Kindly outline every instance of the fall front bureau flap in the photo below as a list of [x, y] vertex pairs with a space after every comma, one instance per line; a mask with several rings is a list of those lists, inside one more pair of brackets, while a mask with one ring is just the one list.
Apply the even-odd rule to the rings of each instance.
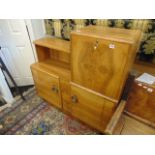
[[[136, 52], [135, 47], [135, 40], [130, 40], [127, 44], [127, 40], [123, 41], [123, 38], [116, 40], [118, 38], [117, 33], [119, 36], [119, 31], [117, 30], [114, 36], [114, 30], [111, 38], [109, 34], [109, 38], [105, 35], [110, 40], [104, 39], [104, 35], [96, 36], [95, 30], [90, 34], [86, 31], [88, 33], [81, 34], [84, 30], [81, 33], [73, 32], [71, 36], [71, 74], [72, 72], [71, 80], [76, 83], [85, 87], [91, 89], [114, 99], [119, 100], [130, 66], [130, 62], [133, 61], [133, 58]], [[113, 40], [112, 41], [112, 37], [115, 37]], [[93, 34], [94, 31], [94, 36]]]

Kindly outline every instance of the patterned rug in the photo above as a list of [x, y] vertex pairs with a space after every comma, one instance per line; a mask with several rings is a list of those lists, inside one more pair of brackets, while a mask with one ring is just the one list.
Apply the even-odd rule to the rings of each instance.
[[33, 88], [29, 90], [24, 94], [26, 101], [22, 101], [21, 98], [16, 99], [16, 100], [12, 105], [11, 107], [8, 107], [0, 112], [0, 134], [3, 135], [55, 135], [81, 135], [85, 134], [88, 135], [97, 134], [97, 132], [96, 131], [91, 129], [87, 126], [78, 121], [71, 117], [63, 113], [57, 109], [47, 103], [39, 97], [37, 96], [34, 88]]

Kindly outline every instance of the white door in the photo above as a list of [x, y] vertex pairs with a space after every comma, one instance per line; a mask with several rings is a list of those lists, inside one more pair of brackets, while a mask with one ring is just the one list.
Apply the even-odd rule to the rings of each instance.
[[0, 20], [0, 44], [1, 48], [0, 55], [10, 72], [14, 79], [17, 83], [18, 86], [30, 85], [33, 84], [32, 74], [31, 73], [30, 69], [30, 65], [35, 62], [34, 55], [31, 44], [29, 36], [26, 25], [24, 20], [16, 20], [12, 19], [14, 20]]

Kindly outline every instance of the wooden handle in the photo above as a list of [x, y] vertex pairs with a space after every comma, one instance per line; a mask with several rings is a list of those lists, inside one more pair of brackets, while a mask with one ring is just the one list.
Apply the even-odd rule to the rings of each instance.
[[112, 117], [109, 122], [104, 132], [105, 134], [109, 134], [112, 135], [115, 128], [124, 110], [126, 103], [126, 101], [125, 100], [121, 100], [121, 101], [118, 106]]

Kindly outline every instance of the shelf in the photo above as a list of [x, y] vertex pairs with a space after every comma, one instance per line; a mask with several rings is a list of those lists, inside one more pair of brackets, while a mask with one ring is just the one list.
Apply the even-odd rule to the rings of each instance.
[[38, 40], [34, 41], [34, 44], [40, 46], [56, 50], [64, 52], [69, 54], [70, 52], [70, 42], [65, 40], [60, 39], [56, 38], [47, 37], [43, 38], [42, 38]]
[[48, 59], [45, 61], [36, 63], [31, 65], [31, 67], [42, 71], [47, 73], [50, 74], [58, 76], [66, 80], [70, 80], [71, 78], [71, 74], [69, 64], [67, 63], [62, 62], [50, 59]]

